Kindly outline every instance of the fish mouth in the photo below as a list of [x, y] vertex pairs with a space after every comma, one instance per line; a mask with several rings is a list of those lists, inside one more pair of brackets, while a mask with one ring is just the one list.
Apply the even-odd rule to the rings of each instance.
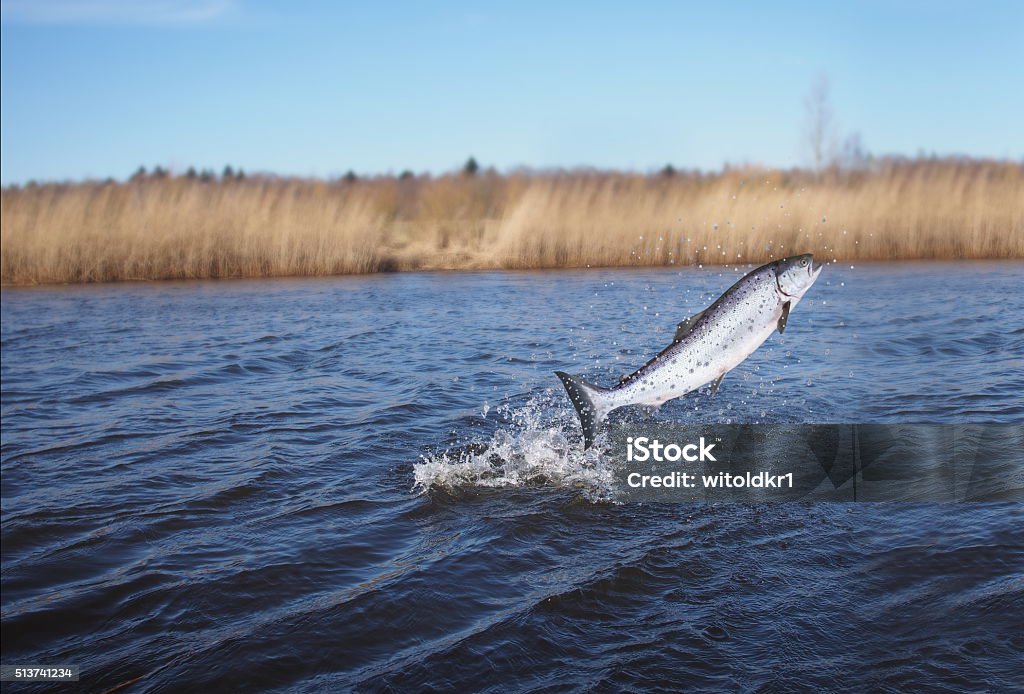
[[812, 284], [818, 277], [823, 269], [825, 265], [824, 263], [816, 263], [812, 254], [810, 264], [808, 270], [811, 277]]

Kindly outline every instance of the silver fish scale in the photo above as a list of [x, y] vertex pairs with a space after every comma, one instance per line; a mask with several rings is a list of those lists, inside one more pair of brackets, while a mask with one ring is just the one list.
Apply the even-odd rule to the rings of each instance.
[[785, 298], [778, 293], [773, 272], [766, 267], [742, 279], [709, 308], [685, 336], [662, 353], [658, 358], [627, 378], [619, 385], [602, 393], [603, 405], [608, 410], [632, 404], [658, 406], [671, 399], [681, 396], [721, 377], [748, 357], [776, 330]]
[[627, 405], [657, 406], [694, 390], [706, 383], [714, 382], [716, 389], [724, 375], [752, 354], [776, 329], [783, 331], [790, 311], [816, 280], [823, 267], [815, 266], [811, 253], [771, 262], [752, 271], [738, 281], [707, 309], [680, 324], [672, 344], [646, 364], [611, 388], [604, 388], [562, 371], [556, 371], [579, 415], [586, 448], [594, 443], [600, 425], [609, 412]]

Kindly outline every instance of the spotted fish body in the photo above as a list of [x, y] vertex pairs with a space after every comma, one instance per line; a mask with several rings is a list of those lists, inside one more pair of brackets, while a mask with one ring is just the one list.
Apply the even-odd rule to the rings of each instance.
[[634, 373], [624, 377], [612, 388], [603, 388], [562, 372], [556, 372], [563, 383], [579, 415], [587, 448], [593, 443], [600, 425], [611, 411], [629, 405], [657, 406], [713, 382], [715, 392], [725, 375], [748, 357], [777, 329], [780, 333], [785, 329], [789, 314], [820, 274], [821, 266], [815, 266], [811, 255], [807, 254], [769, 263], [748, 273], [705, 310], [679, 324], [673, 343]]

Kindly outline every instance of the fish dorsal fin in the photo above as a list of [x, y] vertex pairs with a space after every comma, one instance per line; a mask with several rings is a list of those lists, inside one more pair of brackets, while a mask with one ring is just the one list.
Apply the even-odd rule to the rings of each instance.
[[777, 327], [779, 334], [783, 333], [787, 323], [791, 305], [791, 301], [787, 301], [783, 304], [782, 313], [778, 321]]
[[620, 377], [618, 384], [622, 384], [633, 379], [642, 371], [658, 361], [665, 355], [665, 353], [679, 342], [690, 332], [706, 311], [706, 309], [677, 324], [677, 329], [671, 344], [637, 370], [630, 374]]
[[686, 335], [690, 333], [696, 324], [705, 313], [706, 309], [679, 323], [674, 338], [674, 342], [680, 342]]

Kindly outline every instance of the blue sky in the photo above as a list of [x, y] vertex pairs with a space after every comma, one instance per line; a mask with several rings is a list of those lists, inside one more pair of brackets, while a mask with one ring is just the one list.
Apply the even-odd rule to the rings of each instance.
[[714, 169], [726, 162], [787, 166], [803, 163], [804, 98], [817, 76], [827, 74], [840, 132], [859, 132], [870, 152], [914, 155], [922, 151], [1018, 159], [1024, 155], [1024, 2], [699, 2], [544, 2], [474, 3], [260, 2], [249, 0], [33, 0], [2, 3], [2, 99], [0, 177], [4, 183], [128, 175], [141, 164], [175, 168], [232, 166], [284, 174], [330, 176], [346, 172], [447, 171], [474, 155], [483, 165], [649, 169], [665, 165]]

